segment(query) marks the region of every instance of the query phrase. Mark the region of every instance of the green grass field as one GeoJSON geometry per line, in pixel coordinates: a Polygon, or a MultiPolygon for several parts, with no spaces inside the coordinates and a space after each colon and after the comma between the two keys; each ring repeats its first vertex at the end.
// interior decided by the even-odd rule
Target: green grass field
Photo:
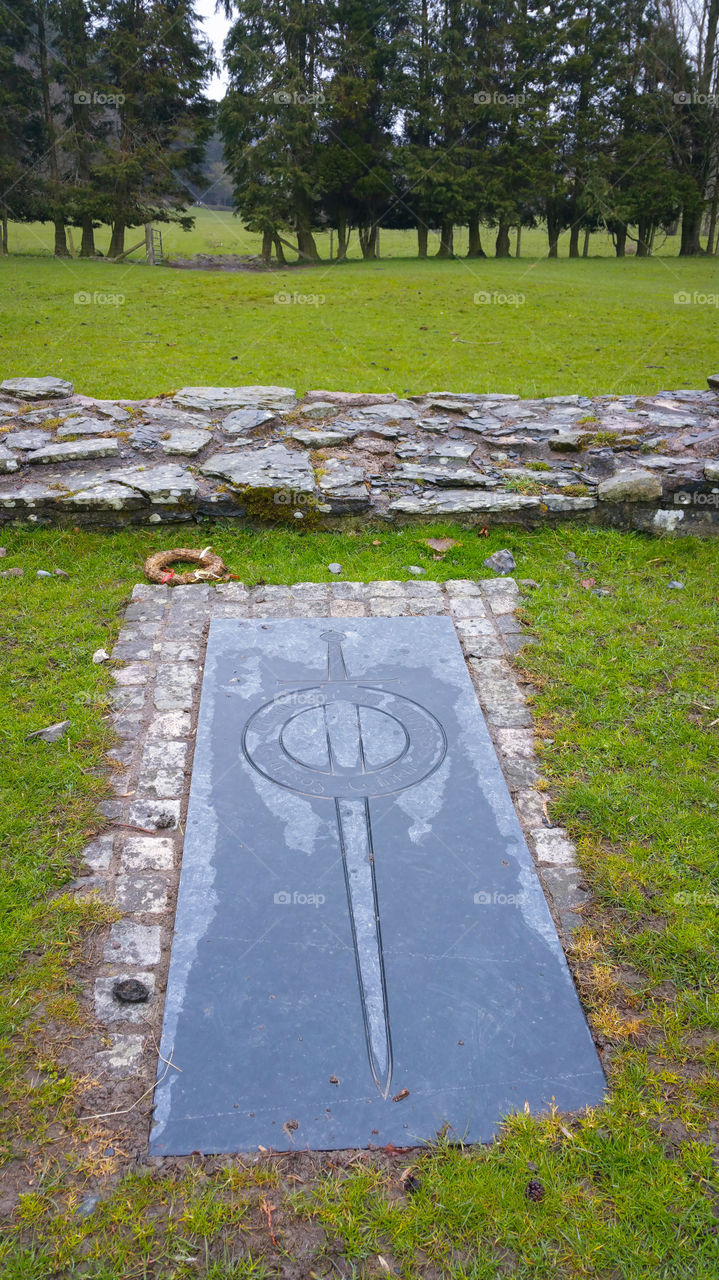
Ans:
{"type": "Polygon", "coordinates": [[[135,398],[171,391],[183,385],[267,383],[295,386],[300,392],[312,387],[417,394],[436,389],[533,395],[653,392],[668,388],[705,386],[706,375],[719,366],[719,311],[710,299],[719,299],[719,259],[635,259],[442,261],[399,258],[266,272],[225,273],[22,256],[0,259],[0,291],[3,319],[0,337],[1,376],[56,374],[71,379],[82,393],[135,398]],[[678,305],[674,295],[682,292],[697,300],[678,305]]]}
{"type": "Polygon", "coordinates": [[[0,649],[0,731],[6,788],[0,815],[0,846],[4,851],[0,921],[0,1071],[6,1098],[1,1157],[22,1193],[0,1247],[2,1280],[132,1280],[238,1280],[242,1276],[364,1280],[392,1273],[408,1280],[714,1280],[719,1272],[719,1180],[712,1140],[719,1112],[719,961],[717,849],[717,734],[719,730],[719,551],[716,544],[565,527],[533,534],[504,529],[484,538],[452,526],[336,535],[241,529],[234,524],[202,533],[244,582],[328,580],[327,563],[340,560],[349,579],[406,578],[408,563],[424,565],[433,577],[485,576],[483,557],[506,544],[517,558],[517,574],[540,584],[525,597],[524,616],[539,642],[522,657],[538,690],[535,706],[550,813],[573,833],[593,902],[570,958],[594,1032],[604,1045],[612,1097],[606,1107],[575,1120],[516,1116],[495,1144],[485,1148],[438,1147],[395,1161],[369,1156],[348,1167],[302,1167],[266,1158],[128,1171],[121,1157],[73,1116],[81,1083],[64,1073],[53,1037],[83,1036],[84,1017],[66,967],[79,958],[108,909],[61,893],[96,822],[93,809],[105,786],[97,771],[109,738],[103,720],[110,673],[90,663],[94,648],[111,643],[145,555],[172,542],[173,533],[152,528],[107,535],[85,531],[6,529],[7,566],[23,566],[26,576],[2,581],[4,642],[0,649]],[[27,732],[67,716],[72,722],[67,740],[51,745],[25,740],[27,732]],[[457,539],[441,564],[433,561],[424,540],[431,535],[457,539]],[[411,1160],[418,1187],[410,1196],[400,1191],[397,1172],[411,1160]],[[100,1206],[87,1218],[76,1211],[84,1196],[100,1193],[100,1206]],[[545,1198],[533,1204],[524,1193],[530,1178],[542,1182],[545,1198]],[[35,579],[36,569],[69,571],[70,580],[35,579]],[[581,586],[586,574],[611,593],[597,598],[581,586]]]}
{"type": "MultiPolygon", "coordinates": [[[[245,230],[242,220],[230,211],[199,207],[190,211],[195,219],[195,227],[188,232],[173,224],[156,224],[162,235],[164,252],[170,256],[189,257],[199,253],[224,254],[258,254],[261,246],[261,236],[245,230]]],[[[52,223],[11,223],[9,227],[9,247],[12,254],[53,254],[54,230],[52,223]]],[[[383,257],[417,257],[417,240],[415,231],[382,230],[380,252],[383,257]]],[[[547,236],[543,227],[522,230],[520,252],[525,258],[545,257],[547,253],[547,236]]],[[[602,231],[590,235],[589,256],[614,256],[614,251],[610,235],[602,231]]],[[[659,256],[676,256],[680,237],[657,235],[654,252],[659,256]]],[[[315,237],[320,255],[325,259],[330,257],[330,232],[318,232],[315,237]]],[[[110,241],[110,227],[100,227],[96,233],[96,249],[106,254],[110,241]]],[[[468,234],[466,228],[456,228],[455,233],[455,253],[466,254],[468,234]]],[[[488,227],[482,230],[482,241],[485,252],[491,255],[494,251],[495,230],[488,227]]],[[[357,234],[353,231],[348,252],[349,259],[362,259],[357,234]]],[[[141,227],[126,233],[126,248],[144,237],[141,227]]],[[[568,251],[569,231],[560,236],[559,253],[563,257],[568,251]]],[[[435,253],[439,244],[438,233],[430,232],[428,253],[435,253]]],[[[75,249],[79,248],[80,234],[70,229],[70,237],[75,249]]],[[[511,237],[512,254],[516,249],[516,230],[511,237]]],[[[144,249],[132,256],[144,257],[144,249]]],[[[632,244],[628,242],[628,252],[632,253],[632,244]]]]}

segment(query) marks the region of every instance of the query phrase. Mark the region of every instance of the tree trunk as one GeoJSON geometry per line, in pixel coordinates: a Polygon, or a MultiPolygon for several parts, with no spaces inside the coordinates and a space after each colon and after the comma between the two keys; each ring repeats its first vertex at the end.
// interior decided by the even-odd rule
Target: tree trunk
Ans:
{"type": "Polygon", "coordinates": [[[638,225],[638,233],[636,255],[638,257],[647,257],[650,253],[650,243],[652,227],[651,219],[646,218],[640,218],[638,225]]]}
{"type": "Polygon", "coordinates": [[[558,241],[560,230],[559,222],[551,209],[547,209],[547,229],[549,246],[548,251],[548,258],[558,258],[558,241]]]}
{"type": "Polygon", "coordinates": [[[0,255],[4,256],[8,255],[8,221],[6,209],[3,209],[1,217],[0,253],[0,255]]]}
{"type": "Polygon", "coordinates": [[[359,226],[358,230],[362,255],[365,260],[375,260],[376,258],[377,224],[372,224],[369,226],[359,226]]]}
{"type": "Polygon", "coordinates": [[[516,242],[515,255],[518,260],[521,255],[521,241],[522,227],[520,223],[516,229],[516,242]]]}
{"type": "Polygon", "coordinates": [[[588,258],[589,253],[590,233],[590,229],[585,227],[584,233],[584,237],[582,253],[582,258],[588,258]]]}
{"type": "Polygon", "coordinates": [[[714,179],[714,189],[711,202],[710,211],[710,215],[706,253],[711,256],[714,252],[715,238],[719,208],[719,174],[714,179]]]}
{"type": "Polygon", "coordinates": [[[419,223],[417,226],[418,250],[418,259],[427,259],[428,241],[428,231],[425,224],[419,223]]]}
{"type": "Polygon", "coordinates": [[[623,258],[626,253],[627,227],[623,224],[618,226],[614,234],[616,256],[623,258]]]}
{"type": "Polygon", "coordinates": [[[469,218],[468,229],[469,234],[467,258],[484,258],[486,255],[482,247],[481,242],[479,216],[473,216],[469,218]]]}
{"type": "Polygon", "coordinates": [[[579,258],[579,248],[580,226],[578,221],[573,221],[570,230],[569,253],[569,258],[579,258]]]}
{"type": "Polygon", "coordinates": [[[112,223],[112,228],[110,245],[107,256],[111,259],[118,257],[124,252],[124,247],[125,225],[124,220],[119,219],[112,223]]]}
{"type": "Polygon", "coordinates": [[[498,225],[495,243],[495,257],[500,258],[506,258],[510,256],[510,230],[508,222],[501,220],[498,225]]]}
{"type": "Polygon", "coordinates": [[[337,225],[337,261],[345,261],[348,247],[347,221],[343,218],[338,218],[337,225]]]}
{"type": "Polygon", "coordinates": [[[273,234],[273,240],[276,258],[279,265],[286,265],[286,261],[282,245],[279,237],[275,234],[273,234]]]}
{"type": "Polygon", "coordinates": [[[701,217],[701,211],[696,209],[689,209],[685,207],[682,218],[681,237],[679,256],[690,256],[702,253],[700,239],[701,217]]]}
{"type": "Polygon", "coordinates": [[[439,248],[435,257],[445,259],[453,257],[453,223],[450,221],[443,221],[441,225],[440,234],[440,243],[439,248]]]}
{"type": "Polygon", "coordinates": [[[271,266],[272,247],[273,241],[273,234],[270,228],[264,228],[262,236],[262,246],[261,253],[263,264],[267,267],[271,266]]]}
{"type": "Polygon", "coordinates": [[[296,230],[298,248],[302,257],[306,260],[308,259],[314,262],[319,262],[320,258],[317,249],[312,232],[305,226],[298,226],[296,230]]]}
{"type": "Polygon", "coordinates": [[[94,229],[92,217],[88,216],[84,216],[82,220],[82,233],[80,253],[80,257],[95,257],[94,229]]]}
{"type": "Polygon", "coordinates": [[[57,257],[70,257],[66,239],[66,230],[64,221],[61,219],[56,219],[54,223],[54,255],[57,257]]]}

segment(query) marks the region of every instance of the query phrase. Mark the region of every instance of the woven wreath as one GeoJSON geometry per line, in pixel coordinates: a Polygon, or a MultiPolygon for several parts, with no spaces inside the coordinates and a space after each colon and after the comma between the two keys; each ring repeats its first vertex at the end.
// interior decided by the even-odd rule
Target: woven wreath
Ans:
{"type": "Polygon", "coordinates": [[[209,547],[203,550],[179,548],[156,553],[148,557],[145,562],[145,574],[151,582],[175,586],[202,582],[221,581],[229,577],[229,571],[220,557],[212,553],[209,547]],[[171,569],[171,565],[179,561],[194,563],[200,566],[196,570],[178,574],[171,569]]]}

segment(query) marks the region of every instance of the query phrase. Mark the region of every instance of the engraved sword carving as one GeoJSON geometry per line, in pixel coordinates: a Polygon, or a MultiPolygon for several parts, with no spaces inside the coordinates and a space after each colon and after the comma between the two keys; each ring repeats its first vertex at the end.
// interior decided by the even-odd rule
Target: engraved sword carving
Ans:
{"type": "Polygon", "coordinates": [[[327,645],[327,679],[311,678],[259,708],[246,723],[242,746],[247,759],[263,776],[287,789],[313,797],[334,800],[339,845],[342,858],[363,1021],[371,1073],[382,1097],[388,1097],[392,1074],[392,1044],[373,839],[370,800],[414,787],[437,769],[446,755],[447,739],[439,720],[421,704],[381,685],[400,681],[402,672],[394,671],[352,677],[348,674],[342,644],[346,634],[328,630],[319,636],[327,645]]]}

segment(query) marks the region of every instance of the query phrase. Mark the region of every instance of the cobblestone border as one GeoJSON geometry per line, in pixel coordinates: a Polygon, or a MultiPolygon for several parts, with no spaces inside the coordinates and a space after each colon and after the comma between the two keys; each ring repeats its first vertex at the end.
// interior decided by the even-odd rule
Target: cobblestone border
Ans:
{"type": "Polygon", "coordinates": [[[122,913],[104,938],[87,991],[103,1033],[92,1064],[98,1087],[92,1090],[92,1111],[112,1115],[126,1104],[128,1082],[133,1096],[148,1098],[143,1114],[149,1119],[172,937],[205,646],[211,618],[351,617],[447,614],[452,618],[503,770],[565,948],[581,919],[581,906],[588,899],[572,843],[563,829],[550,824],[539,789],[533,720],[525,698],[531,687],[523,683],[512,656],[530,640],[516,616],[521,590],[513,578],[486,580],[352,582],[247,588],[243,585],[135,586],[112,657],[117,660],[112,721],[119,742],[108,754],[117,767],[113,782],[116,798],[102,805],[111,828],[85,849],[86,874],[75,884],[78,891],[97,890],[122,913]],[[144,983],[150,993],[147,1003],[121,1004],[113,994],[113,983],[131,977],[144,983]]]}

